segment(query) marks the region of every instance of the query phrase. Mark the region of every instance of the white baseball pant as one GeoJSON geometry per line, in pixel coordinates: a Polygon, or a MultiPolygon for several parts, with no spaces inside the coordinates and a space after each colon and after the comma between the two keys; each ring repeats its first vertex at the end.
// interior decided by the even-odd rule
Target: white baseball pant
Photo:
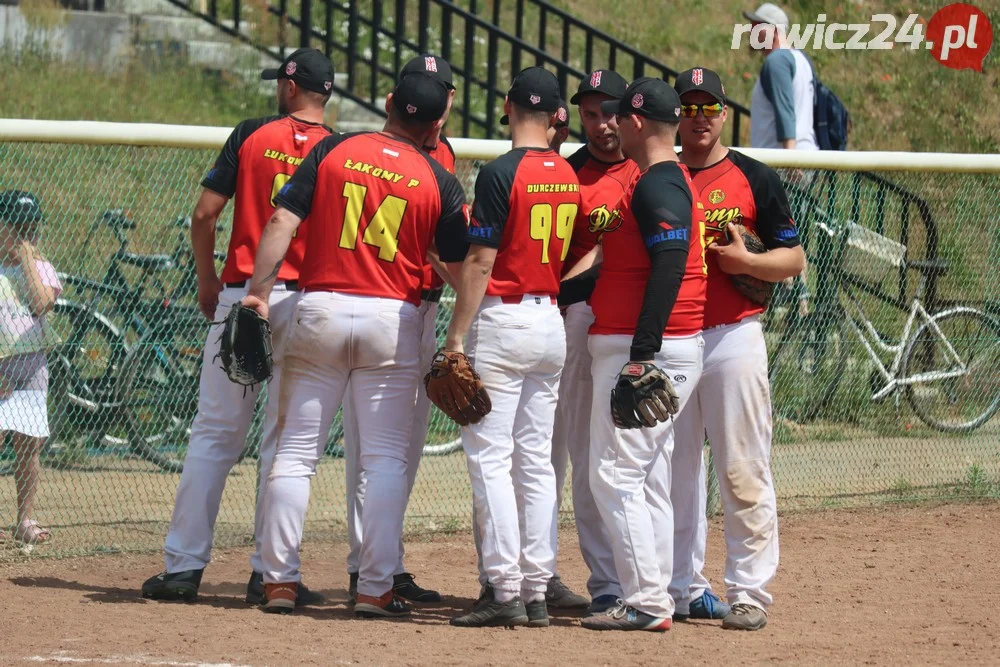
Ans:
{"type": "Polygon", "coordinates": [[[417,306],[400,300],[311,291],[300,298],[288,336],[279,406],[280,411],[277,449],[264,494],[265,509],[261,550],[265,583],[299,582],[299,550],[312,477],[326,446],[329,430],[349,384],[359,428],[361,467],[367,483],[367,511],[363,512],[358,593],[379,597],[392,588],[393,574],[397,565],[407,496],[407,461],[419,364],[414,352],[419,344],[421,324],[417,306]]]}
{"type": "MultiPolygon", "coordinates": [[[[258,387],[246,388],[229,380],[219,360],[220,338],[224,326],[221,322],[211,327],[204,347],[197,414],[192,424],[188,449],[179,483],[170,527],[164,545],[166,571],[171,573],[203,568],[210,562],[214,528],[228,474],[244,449],[257,399],[258,387]]],[[[263,482],[269,473],[274,456],[277,418],[277,399],[280,387],[281,351],[300,293],[286,290],[280,281],[275,286],[269,301],[274,355],[274,371],[268,386],[265,418],[259,454],[260,480],[255,515],[255,550],[250,560],[253,570],[261,572],[260,550],[263,482]]],[[[222,321],[232,305],[245,296],[246,288],[226,287],[220,294],[215,316],[222,321]]]]}
{"type": "Polygon", "coordinates": [[[685,505],[676,517],[678,528],[677,554],[692,554],[691,563],[675,570],[671,588],[679,598],[696,599],[708,587],[702,574],[705,546],[705,477],[702,451],[705,433],[708,439],[716,469],[724,512],[726,551],[725,580],[729,604],[746,603],[767,609],[773,600],[766,588],[776,573],[779,557],[776,499],[770,464],[772,429],[767,350],[759,317],[753,316],[734,324],[720,326],[705,331],[704,372],[693,399],[677,421],[678,444],[674,459],[674,500],[701,498],[685,505]]]}
{"type": "Polygon", "coordinates": [[[475,521],[480,534],[482,567],[498,601],[507,601],[519,595],[527,602],[543,599],[555,566],[557,522],[555,477],[551,461],[551,440],[560,375],[565,358],[565,333],[560,313],[550,297],[525,295],[519,303],[504,303],[500,297],[485,297],[469,331],[467,351],[491,398],[492,411],[478,423],[461,428],[461,433],[473,490],[475,521]]]}
{"type": "Polygon", "coordinates": [[[593,396],[592,358],[588,347],[589,327],[594,321],[593,311],[587,303],[581,301],[566,308],[564,321],[567,349],[555,417],[552,447],[552,456],[557,488],[557,507],[561,507],[568,461],[572,464],[572,498],[575,521],[582,556],[590,572],[587,587],[592,598],[609,594],[621,596],[621,589],[617,580],[610,536],[595,502],[590,483],[590,414],[593,396]]]}
{"type": "MultiPolygon", "coordinates": [[[[362,538],[362,511],[365,494],[365,482],[359,460],[359,447],[360,439],[357,421],[350,392],[347,392],[344,399],[342,416],[343,420],[347,497],[347,525],[349,546],[347,569],[349,573],[358,573],[360,564],[360,549],[362,538]]],[[[425,444],[430,415],[431,404],[421,383],[418,384],[409,450],[407,456],[407,499],[412,491],[425,444]]],[[[430,369],[433,357],[437,350],[436,320],[438,311],[437,302],[422,301],[419,310],[422,324],[419,354],[419,372],[424,373],[430,369]]],[[[394,574],[406,572],[403,560],[404,548],[401,540],[400,547],[400,559],[394,574]]]]}
{"type": "MultiPolygon", "coordinates": [[[[651,428],[619,430],[613,423],[609,405],[610,396],[624,365],[630,361],[631,335],[590,335],[589,346],[593,360],[594,395],[591,414],[591,458],[590,479],[594,497],[610,534],[617,575],[623,592],[622,599],[637,610],[662,618],[671,618],[675,603],[667,590],[673,567],[673,510],[671,504],[671,456],[673,448],[673,421],[668,421],[651,428]]],[[[664,338],[661,350],[654,357],[654,362],[672,378],[682,409],[697,385],[701,373],[703,342],[700,334],[688,337],[664,338]]]]}

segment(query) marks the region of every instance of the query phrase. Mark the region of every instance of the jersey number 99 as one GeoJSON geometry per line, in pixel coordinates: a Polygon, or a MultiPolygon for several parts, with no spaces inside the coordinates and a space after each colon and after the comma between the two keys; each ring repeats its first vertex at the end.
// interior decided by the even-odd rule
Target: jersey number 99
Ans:
{"type": "Polygon", "coordinates": [[[550,263],[549,246],[553,235],[563,242],[559,261],[564,261],[568,253],[570,245],[570,240],[578,210],[578,203],[561,203],[555,208],[554,215],[552,203],[539,203],[532,206],[530,210],[530,235],[532,239],[541,241],[541,263],[546,264],[550,263]]]}

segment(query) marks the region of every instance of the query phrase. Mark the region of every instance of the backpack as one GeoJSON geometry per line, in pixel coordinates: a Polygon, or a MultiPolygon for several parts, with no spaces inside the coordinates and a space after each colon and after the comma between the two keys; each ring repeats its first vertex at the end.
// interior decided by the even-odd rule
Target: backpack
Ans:
{"type": "Polygon", "coordinates": [[[814,86],[814,129],[819,149],[824,150],[847,150],[848,136],[851,124],[849,113],[843,103],[836,94],[822,83],[819,78],[812,60],[806,55],[812,69],[814,86]]]}

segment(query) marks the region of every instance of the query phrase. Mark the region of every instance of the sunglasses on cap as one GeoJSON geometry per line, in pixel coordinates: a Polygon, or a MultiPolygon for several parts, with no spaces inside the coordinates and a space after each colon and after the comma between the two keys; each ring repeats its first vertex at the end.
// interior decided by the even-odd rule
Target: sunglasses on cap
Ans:
{"type": "Polygon", "coordinates": [[[714,118],[720,116],[725,106],[718,102],[707,104],[681,104],[681,117],[686,118],[695,118],[700,110],[706,118],[714,118]]]}

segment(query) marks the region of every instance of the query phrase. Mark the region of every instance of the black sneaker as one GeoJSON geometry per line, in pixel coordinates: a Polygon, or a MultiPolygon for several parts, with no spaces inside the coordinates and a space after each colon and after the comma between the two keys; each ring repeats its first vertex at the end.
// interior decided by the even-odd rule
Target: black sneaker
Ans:
{"type": "Polygon", "coordinates": [[[415,584],[413,575],[405,572],[393,576],[393,590],[397,596],[412,602],[423,603],[434,603],[441,602],[442,598],[438,591],[423,588],[415,584]]]}
{"type": "Polygon", "coordinates": [[[358,594],[359,572],[349,573],[348,599],[347,603],[352,606],[355,604],[358,594]]]}
{"type": "Polygon", "coordinates": [[[190,601],[196,599],[204,569],[197,569],[171,573],[163,572],[149,579],[142,584],[141,593],[143,598],[173,601],[177,600],[190,601]]]}
{"type": "Polygon", "coordinates": [[[492,599],[479,602],[470,613],[452,618],[449,624],[459,627],[511,627],[528,625],[529,620],[525,606],[518,596],[511,601],[502,603],[492,599]]]}
{"type": "Polygon", "coordinates": [[[549,627],[549,618],[546,601],[544,599],[524,604],[528,620],[528,627],[549,627]]]}
{"type": "MultiPolygon", "coordinates": [[[[266,603],[263,575],[257,572],[252,572],[246,588],[246,603],[253,605],[262,605],[266,603]]],[[[322,604],[325,600],[324,596],[317,592],[312,591],[299,581],[297,589],[297,594],[295,602],[295,606],[306,606],[322,604]]]]}
{"type": "Polygon", "coordinates": [[[553,575],[548,582],[545,597],[548,606],[561,609],[585,609],[589,606],[591,601],[587,598],[575,593],[564,584],[558,575],[553,575]]]}

